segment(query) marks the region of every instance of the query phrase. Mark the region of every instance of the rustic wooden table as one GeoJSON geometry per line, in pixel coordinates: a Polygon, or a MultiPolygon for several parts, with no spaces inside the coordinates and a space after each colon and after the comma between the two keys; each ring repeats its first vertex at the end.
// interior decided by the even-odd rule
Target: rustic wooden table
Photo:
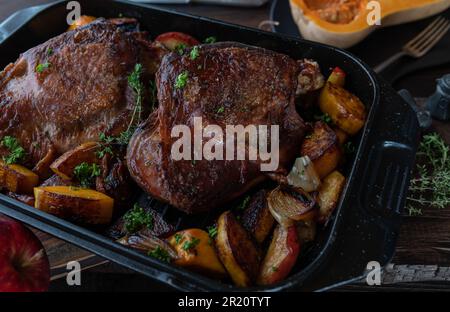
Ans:
{"type": "MultiPolygon", "coordinates": [[[[396,255],[383,276],[383,285],[376,290],[450,290],[450,208],[440,210],[432,209],[425,209],[422,216],[415,217],[405,216],[399,237],[396,255]]],[[[92,258],[90,253],[46,234],[36,231],[46,247],[54,274],[52,286],[52,290],[120,290],[117,280],[127,273],[127,290],[164,290],[165,288],[143,277],[105,261],[99,261],[104,264],[100,265],[97,257],[92,258]],[[81,288],[69,289],[65,283],[65,279],[61,279],[65,271],[66,262],[75,259],[91,259],[85,260],[88,265],[83,268],[87,270],[82,277],[86,280],[81,288]]],[[[269,13],[269,5],[251,9],[197,5],[171,5],[166,7],[198,15],[206,16],[252,27],[257,27],[261,21],[268,19],[269,13]]],[[[52,2],[48,0],[0,0],[0,22],[15,11],[28,6],[52,2]]],[[[432,127],[445,138],[446,142],[450,144],[450,126],[445,123],[435,122],[432,127]]],[[[362,283],[357,283],[340,289],[358,291],[373,290],[373,287],[366,286],[362,283]]],[[[421,86],[419,81],[409,89],[417,90],[421,86]]],[[[427,72],[429,79],[439,78],[427,72]]]]}

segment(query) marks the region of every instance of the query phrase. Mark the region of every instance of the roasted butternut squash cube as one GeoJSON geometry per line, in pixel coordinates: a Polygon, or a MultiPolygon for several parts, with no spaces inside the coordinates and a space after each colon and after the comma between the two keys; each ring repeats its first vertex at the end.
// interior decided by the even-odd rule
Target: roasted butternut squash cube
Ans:
{"type": "Polygon", "coordinates": [[[198,229],[187,229],[176,233],[169,238],[169,244],[176,250],[178,257],[173,263],[182,267],[214,277],[222,278],[226,276],[226,271],[219,259],[214,246],[214,242],[205,231],[198,229]]]}
{"type": "Polygon", "coordinates": [[[335,170],[339,163],[342,155],[335,132],[325,123],[321,121],[317,121],[314,125],[313,131],[304,141],[301,148],[301,156],[308,156],[313,163],[316,172],[321,179],[325,177],[334,170],[335,170]]]}
{"type": "Polygon", "coordinates": [[[366,118],[366,112],[365,107],[358,97],[357,97],[343,88],[328,81],[322,90],[319,99],[319,105],[322,112],[328,114],[336,125],[350,135],[355,135],[364,125],[366,118]]]}
{"type": "Polygon", "coordinates": [[[23,194],[29,194],[33,193],[33,188],[38,185],[39,181],[39,176],[30,170],[20,165],[14,164],[9,164],[9,165],[2,161],[0,161],[0,186],[14,193],[23,194]]]}
{"type": "Polygon", "coordinates": [[[46,187],[38,187],[34,188],[35,204],[35,208],[59,217],[85,224],[106,224],[110,223],[112,216],[114,204],[114,200],[110,197],[94,190],[69,186],[48,186],[46,187]]]}
{"type": "Polygon", "coordinates": [[[94,163],[99,164],[100,160],[96,154],[99,148],[99,143],[95,142],[87,142],[65,153],[56,159],[50,166],[51,170],[60,177],[65,180],[71,180],[74,176],[74,171],[75,167],[84,162],[90,164],[94,163]]]}
{"type": "Polygon", "coordinates": [[[317,202],[320,208],[319,213],[318,222],[322,223],[326,223],[339,202],[340,196],[345,184],[345,178],[339,171],[334,171],[324,179],[319,189],[318,197],[317,198],[317,202]]]}

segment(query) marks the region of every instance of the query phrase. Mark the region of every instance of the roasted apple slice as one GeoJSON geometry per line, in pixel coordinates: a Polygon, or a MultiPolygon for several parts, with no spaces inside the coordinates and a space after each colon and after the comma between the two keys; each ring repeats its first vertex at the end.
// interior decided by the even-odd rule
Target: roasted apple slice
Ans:
{"type": "Polygon", "coordinates": [[[326,223],[339,202],[340,195],[342,191],[345,184],[345,178],[342,174],[337,171],[334,171],[324,179],[322,184],[319,189],[318,197],[317,198],[317,202],[320,208],[318,222],[322,223],[326,223]]]}
{"type": "Polygon", "coordinates": [[[223,266],[218,257],[211,239],[207,233],[200,229],[187,229],[176,233],[169,238],[170,245],[177,251],[178,257],[173,263],[175,264],[206,275],[219,278],[224,278],[227,274],[223,266]]]}
{"type": "Polygon", "coordinates": [[[0,186],[14,193],[24,194],[28,194],[33,193],[33,188],[38,185],[39,181],[39,177],[35,173],[28,169],[20,165],[14,164],[7,164],[0,160],[0,186]]]}
{"type": "Polygon", "coordinates": [[[321,121],[317,121],[314,125],[313,131],[304,141],[301,147],[301,156],[308,156],[313,163],[315,170],[319,177],[323,178],[333,171],[338,165],[342,155],[335,132],[325,123],[321,121]]]}
{"type": "Polygon", "coordinates": [[[355,135],[364,125],[366,118],[366,114],[365,107],[358,97],[357,97],[343,88],[333,83],[327,82],[325,86],[322,90],[319,99],[319,106],[322,111],[330,116],[333,123],[350,135],[355,135]]]}
{"type": "Polygon", "coordinates": [[[168,32],[160,35],[156,37],[155,41],[159,42],[165,46],[168,50],[174,51],[180,48],[181,47],[189,47],[194,46],[200,44],[200,42],[196,39],[191,36],[184,33],[178,32],[168,32]]]}
{"type": "Polygon", "coordinates": [[[216,246],[218,250],[219,257],[236,286],[245,287],[251,286],[256,280],[258,274],[260,258],[257,247],[247,232],[230,211],[226,211],[220,216],[218,222],[218,232],[216,238],[216,246]]]}
{"type": "Polygon", "coordinates": [[[93,190],[68,186],[50,186],[48,187],[38,187],[34,188],[35,202],[35,208],[62,218],[86,224],[107,224],[111,221],[113,210],[114,200],[108,196],[102,193],[93,190]]]}
{"type": "Polygon", "coordinates": [[[74,171],[75,167],[84,162],[90,164],[94,163],[99,164],[100,160],[96,154],[100,146],[98,142],[87,142],[65,153],[55,160],[50,166],[51,170],[63,179],[70,180],[74,177],[74,171]]]}
{"type": "Polygon", "coordinates": [[[271,285],[281,281],[288,276],[296,262],[300,251],[300,244],[298,240],[296,226],[291,226],[287,228],[279,225],[275,228],[271,244],[261,266],[261,269],[257,281],[258,285],[271,285]]]}
{"type": "Polygon", "coordinates": [[[243,214],[241,219],[242,223],[245,228],[254,238],[257,242],[261,244],[266,238],[270,233],[273,227],[275,221],[268,207],[267,202],[267,190],[263,189],[254,194],[251,198],[248,205],[243,214]]]}
{"type": "Polygon", "coordinates": [[[327,82],[329,82],[341,87],[344,87],[346,78],[346,73],[339,67],[335,67],[332,72],[328,78],[327,82]]]}

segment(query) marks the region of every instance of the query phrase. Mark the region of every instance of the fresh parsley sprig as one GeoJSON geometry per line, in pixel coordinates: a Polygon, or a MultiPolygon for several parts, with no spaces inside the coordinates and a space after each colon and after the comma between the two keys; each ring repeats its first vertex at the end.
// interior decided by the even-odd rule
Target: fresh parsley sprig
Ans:
{"type": "Polygon", "coordinates": [[[7,148],[9,152],[9,154],[5,156],[3,156],[3,160],[8,164],[16,164],[20,163],[25,159],[26,155],[25,149],[21,146],[16,138],[11,136],[4,136],[1,142],[1,146],[3,146],[7,148]]]}
{"type": "Polygon", "coordinates": [[[74,170],[74,174],[75,178],[79,181],[80,185],[85,188],[91,188],[94,183],[96,177],[100,176],[101,172],[100,168],[97,164],[93,163],[94,164],[89,164],[85,162],[83,162],[75,167],[74,170]]]}

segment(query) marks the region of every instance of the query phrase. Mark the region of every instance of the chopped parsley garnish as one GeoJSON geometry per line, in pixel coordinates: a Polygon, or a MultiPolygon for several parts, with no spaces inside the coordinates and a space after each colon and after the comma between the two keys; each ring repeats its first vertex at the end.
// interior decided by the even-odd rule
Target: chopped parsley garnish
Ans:
{"type": "Polygon", "coordinates": [[[190,54],[190,59],[193,60],[194,60],[199,57],[199,50],[198,46],[194,46],[191,51],[190,54]]]}
{"type": "Polygon", "coordinates": [[[3,155],[3,160],[8,164],[15,164],[19,163],[24,160],[24,159],[26,155],[25,149],[21,146],[16,138],[11,136],[4,136],[1,142],[1,146],[3,146],[7,148],[10,153],[8,155],[4,156],[3,155]]]}
{"type": "Polygon", "coordinates": [[[53,54],[53,50],[50,46],[50,48],[48,48],[46,52],[48,56],[49,56],[53,54]]]}
{"type": "Polygon", "coordinates": [[[41,73],[45,70],[47,69],[52,65],[48,62],[43,63],[39,64],[36,67],[36,71],[37,73],[41,73]]]}
{"type": "Polygon", "coordinates": [[[125,214],[123,218],[125,230],[129,233],[134,233],[140,230],[145,226],[149,229],[153,229],[153,216],[137,204],[135,204],[133,208],[125,214]]]}
{"type": "Polygon", "coordinates": [[[240,210],[244,210],[247,206],[250,200],[250,196],[247,196],[238,207],[237,209],[240,210]]]}
{"type": "Polygon", "coordinates": [[[324,114],[320,115],[315,115],[314,118],[315,119],[319,121],[322,121],[326,123],[327,124],[332,124],[332,120],[330,116],[327,114],[324,114]]]}
{"type": "Polygon", "coordinates": [[[217,114],[222,114],[224,112],[225,108],[222,106],[217,110],[217,114]]]}
{"type": "Polygon", "coordinates": [[[211,226],[207,227],[208,233],[210,237],[211,238],[213,239],[217,236],[218,232],[217,226],[213,225],[215,226],[211,226]]]}
{"type": "Polygon", "coordinates": [[[175,46],[175,50],[178,54],[182,55],[184,54],[184,50],[185,50],[187,46],[185,45],[187,44],[181,43],[175,46]]]}
{"type": "Polygon", "coordinates": [[[98,158],[101,159],[107,154],[114,155],[114,153],[111,147],[109,146],[105,146],[101,145],[99,149],[95,153],[98,158]]]}
{"type": "Polygon", "coordinates": [[[159,246],[156,247],[156,248],[151,251],[147,252],[149,256],[162,261],[165,262],[169,263],[171,260],[171,258],[168,252],[164,249],[159,246]]]}
{"type": "Polygon", "coordinates": [[[217,42],[217,38],[213,36],[211,36],[207,38],[203,41],[208,44],[212,44],[217,42]]]}
{"type": "Polygon", "coordinates": [[[175,88],[178,89],[184,88],[186,84],[188,79],[188,75],[189,75],[187,71],[183,71],[182,73],[177,76],[175,83],[175,88]]]}
{"type": "Polygon", "coordinates": [[[191,237],[193,238],[189,241],[185,241],[182,246],[182,249],[186,251],[191,251],[189,250],[195,249],[196,246],[200,243],[200,239],[199,239],[195,237],[191,237]]]}
{"type": "Polygon", "coordinates": [[[89,164],[85,162],[83,162],[75,167],[74,170],[74,175],[78,181],[79,181],[81,186],[87,188],[91,187],[94,183],[94,179],[99,176],[100,176],[101,172],[100,167],[96,164],[89,164]]]}
{"type": "Polygon", "coordinates": [[[177,245],[180,244],[181,240],[183,239],[183,235],[179,233],[176,233],[174,236],[175,242],[177,245]]]}

